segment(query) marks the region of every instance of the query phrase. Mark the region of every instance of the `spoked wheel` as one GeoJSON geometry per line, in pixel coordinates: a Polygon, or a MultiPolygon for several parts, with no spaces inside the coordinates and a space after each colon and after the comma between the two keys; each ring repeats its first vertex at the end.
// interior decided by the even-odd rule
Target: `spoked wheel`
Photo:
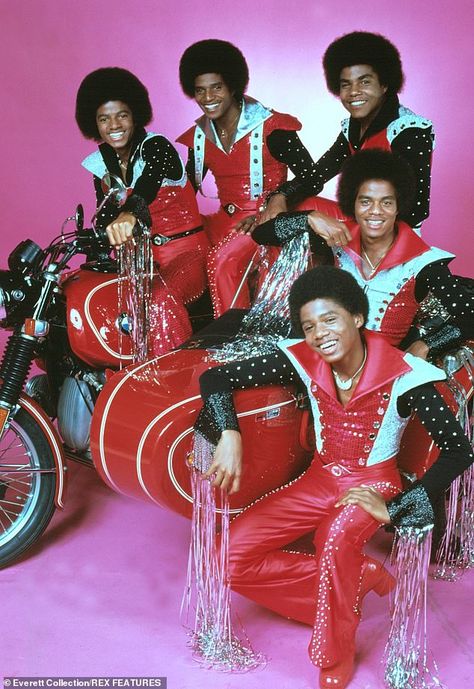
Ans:
{"type": "Polygon", "coordinates": [[[24,409],[20,409],[11,421],[0,442],[0,567],[3,567],[15,559],[35,542],[45,529],[52,517],[55,507],[54,499],[57,479],[57,469],[52,452],[42,429],[37,423],[24,409]]]}

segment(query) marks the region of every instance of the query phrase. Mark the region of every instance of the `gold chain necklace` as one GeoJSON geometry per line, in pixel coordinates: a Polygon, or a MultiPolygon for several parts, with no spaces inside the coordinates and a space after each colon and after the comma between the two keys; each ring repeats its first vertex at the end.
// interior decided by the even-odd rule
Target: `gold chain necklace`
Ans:
{"type": "Polygon", "coordinates": [[[222,139],[227,139],[229,135],[230,136],[234,126],[240,117],[241,112],[240,108],[236,116],[230,125],[229,125],[224,129],[225,128],[220,128],[219,133],[219,138],[222,139]]]}
{"type": "Polygon", "coordinates": [[[374,274],[384,258],[392,247],[393,240],[388,247],[383,253],[376,263],[374,265],[361,244],[362,251],[362,255],[370,267],[371,270],[369,276],[370,278],[374,274]]]}

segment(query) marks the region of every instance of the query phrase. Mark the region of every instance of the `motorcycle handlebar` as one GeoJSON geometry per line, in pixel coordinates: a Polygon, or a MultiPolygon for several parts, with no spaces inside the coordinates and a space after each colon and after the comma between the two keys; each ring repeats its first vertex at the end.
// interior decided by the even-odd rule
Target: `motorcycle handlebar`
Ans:
{"type": "MultiPolygon", "coordinates": [[[[110,245],[109,239],[105,228],[100,228],[97,227],[93,228],[86,228],[76,233],[78,237],[85,238],[90,238],[92,237],[105,246],[110,245]]],[[[133,238],[138,238],[150,232],[147,225],[141,221],[137,219],[132,234],[133,238]]]]}

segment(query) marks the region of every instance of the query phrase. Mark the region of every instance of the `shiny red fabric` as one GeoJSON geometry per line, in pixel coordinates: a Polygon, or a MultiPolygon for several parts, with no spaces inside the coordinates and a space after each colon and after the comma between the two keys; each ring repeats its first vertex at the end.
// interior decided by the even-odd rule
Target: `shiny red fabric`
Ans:
{"type": "MultiPolygon", "coordinates": [[[[218,191],[218,196],[222,206],[232,203],[243,209],[252,210],[250,171],[250,165],[251,147],[250,136],[246,135],[233,144],[231,150],[227,153],[219,148],[210,140],[206,140],[204,164],[213,174],[218,191]]],[[[285,181],[287,177],[287,166],[272,157],[265,143],[266,139],[273,130],[280,130],[297,131],[301,129],[301,125],[297,119],[290,115],[274,112],[268,119],[264,121],[262,146],[264,183],[263,188],[265,193],[272,191],[285,181]]],[[[194,137],[195,125],[176,140],[190,148],[194,148],[194,137]]]]}
{"type": "Polygon", "coordinates": [[[154,280],[152,291],[152,299],[149,308],[149,350],[151,356],[159,356],[177,347],[190,337],[192,333],[192,329],[188,313],[184,305],[182,297],[158,276],[154,280]]]}
{"type": "Polygon", "coordinates": [[[150,213],[153,221],[152,228],[154,232],[158,232],[167,236],[199,226],[201,224],[201,220],[193,188],[188,180],[183,187],[178,184],[162,186],[159,191],[155,199],[149,206],[150,213]]]}
{"type": "Polygon", "coordinates": [[[317,455],[307,472],[292,483],[267,495],[238,516],[230,526],[230,568],[232,589],[281,615],[314,626],[309,651],[312,662],[320,667],[327,667],[339,661],[354,644],[355,633],[360,619],[359,598],[364,558],[363,547],[381,524],[358,506],[334,507],[335,502],[347,489],[362,483],[375,486],[386,499],[391,498],[401,490],[400,477],[394,459],[374,466],[348,470],[338,464],[323,465],[317,455]],[[282,549],[298,538],[315,530],[315,555],[282,549]]]}
{"type": "MultiPolygon", "coordinates": [[[[206,218],[206,230],[210,237],[225,236],[209,253],[207,261],[207,272],[215,318],[219,317],[230,308],[249,308],[251,304],[251,298],[248,281],[241,282],[251,260],[255,264],[259,264],[259,272],[257,285],[261,284],[271,266],[278,257],[281,248],[275,247],[260,247],[253,241],[249,235],[241,235],[229,234],[234,227],[243,219],[256,213],[256,207],[250,210],[240,211],[229,217],[222,209],[217,213],[206,218]]],[[[320,197],[312,197],[296,206],[295,210],[318,210],[334,217],[345,219],[336,202],[320,197]]],[[[260,199],[258,206],[264,200],[260,199]]]]}
{"type": "MultiPolygon", "coordinates": [[[[276,247],[266,247],[257,245],[249,235],[242,235],[230,234],[209,252],[207,263],[208,280],[215,318],[219,317],[230,308],[248,309],[251,304],[251,294],[249,278],[254,277],[255,281],[254,293],[258,293],[258,287],[262,282],[268,271],[280,253],[280,249],[276,247]],[[258,275],[254,274],[258,271],[258,275]]],[[[246,217],[241,212],[240,217],[246,217]]]]}
{"type": "Polygon", "coordinates": [[[380,424],[389,404],[392,385],[391,381],[379,387],[375,393],[363,396],[355,407],[342,407],[339,401],[333,397],[332,391],[328,393],[321,388],[317,389],[317,384],[313,382],[311,389],[313,393],[317,393],[320,415],[321,433],[323,441],[322,462],[331,463],[333,457],[338,457],[338,463],[348,469],[364,467],[375,442],[380,424]]]}
{"type": "MultiPolygon", "coordinates": [[[[162,246],[153,246],[153,257],[159,274],[154,281],[152,303],[150,310],[151,351],[154,356],[160,355],[182,344],[193,333],[188,313],[184,305],[192,302],[203,293],[207,286],[206,261],[209,243],[204,230],[185,237],[173,240],[162,246]]],[[[152,219],[152,232],[170,236],[193,229],[202,225],[202,219],[199,213],[193,188],[188,180],[184,186],[162,186],[155,200],[150,204],[149,208],[152,219]]]]}

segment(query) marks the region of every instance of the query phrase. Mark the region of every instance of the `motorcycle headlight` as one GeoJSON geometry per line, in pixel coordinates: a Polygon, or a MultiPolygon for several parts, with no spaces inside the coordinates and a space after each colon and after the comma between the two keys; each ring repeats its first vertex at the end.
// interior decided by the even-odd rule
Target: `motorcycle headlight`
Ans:
{"type": "Polygon", "coordinates": [[[41,247],[31,240],[24,240],[12,251],[8,258],[8,266],[12,272],[23,274],[25,273],[35,266],[42,253],[41,247]]]}

